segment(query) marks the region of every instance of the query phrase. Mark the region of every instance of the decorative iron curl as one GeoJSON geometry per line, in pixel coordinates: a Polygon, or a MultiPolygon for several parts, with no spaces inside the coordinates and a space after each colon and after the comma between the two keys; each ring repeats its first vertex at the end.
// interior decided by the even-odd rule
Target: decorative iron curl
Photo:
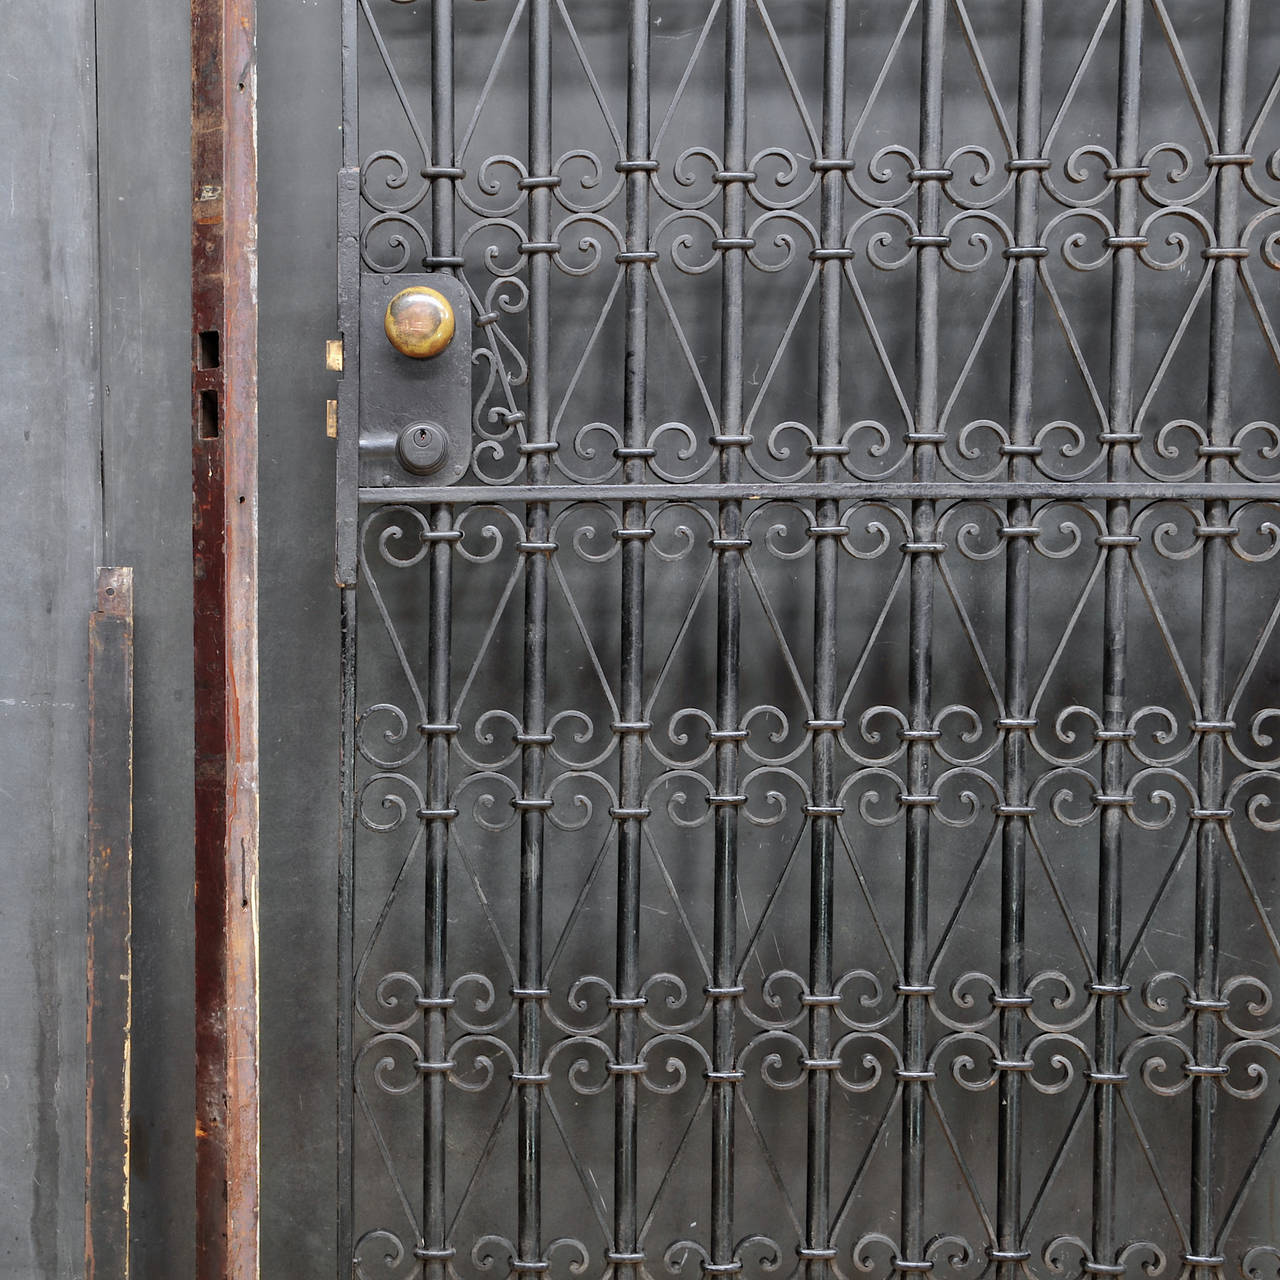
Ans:
{"type": "MultiPolygon", "coordinates": [[[[1198,231],[1203,242],[1202,248],[1207,249],[1214,247],[1215,239],[1213,227],[1206,218],[1195,210],[1182,205],[1159,208],[1142,221],[1138,234],[1149,241],[1158,225],[1164,233],[1164,244],[1174,251],[1173,258],[1158,258],[1147,245],[1138,250],[1139,257],[1146,266],[1158,271],[1176,270],[1187,262],[1192,248],[1191,236],[1176,224],[1167,230],[1160,225],[1169,219],[1179,219],[1198,231]]],[[[1213,267],[1206,261],[1201,272],[1209,272],[1213,267]]]]}
{"type": "Polygon", "coordinates": [[[399,192],[408,187],[411,174],[409,165],[403,156],[394,150],[384,149],[373,152],[364,158],[360,171],[360,186],[362,199],[378,213],[402,214],[410,212],[423,202],[430,190],[430,180],[425,180],[406,198],[388,199],[377,196],[372,190],[374,179],[389,191],[399,192]],[[383,176],[383,165],[391,166],[390,175],[383,176]]]}
{"type": "Polygon", "coordinates": [[[355,1067],[358,1088],[363,1088],[359,1084],[359,1073],[366,1067],[368,1059],[375,1059],[371,1072],[374,1083],[381,1092],[393,1096],[405,1096],[420,1086],[422,1078],[417,1066],[421,1056],[421,1048],[417,1041],[399,1032],[384,1032],[373,1036],[362,1045],[356,1056],[355,1067]],[[405,1080],[397,1080],[393,1073],[405,1070],[405,1080]]]}
{"type": "Polygon", "coordinates": [[[1045,1247],[1042,1256],[1049,1269],[1057,1274],[1094,1272],[1115,1266],[1122,1267],[1127,1275],[1129,1264],[1136,1261],[1144,1275],[1151,1277],[1163,1274],[1167,1261],[1164,1252],[1154,1243],[1147,1241],[1134,1241],[1127,1244],[1117,1252],[1114,1263],[1094,1258],[1091,1248],[1080,1236],[1064,1235],[1051,1240],[1045,1247]],[[1068,1264],[1074,1254],[1074,1265],[1068,1264]]]}
{"type": "Polygon", "coordinates": [[[647,735],[646,742],[649,749],[658,760],[670,769],[695,769],[709,760],[715,749],[714,741],[707,736],[716,728],[713,717],[702,708],[683,707],[670,714],[665,725],[665,739],[676,749],[688,746],[692,740],[701,739],[703,743],[696,747],[694,754],[687,758],[678,759],[664,751],[659,750],[653,734],[647,735]],[[687,724],[705,724],[705,730],[698,732],[681,727],[687,724]]]}
{"type": "Polygon", "coordinates": [[[379,1228],[366,1231],[355,1244],[352,1259],[353,1277],[357,1280],[405,1280],[420,1272],[420,1264],[400,1238],[388,1229],[379,1228]],[[401,1270],[407,1259],[409,1265],[401,1270]]]}
{"type": "Polygon", "coordinates": [[[507,776],[490,769],[484,769],[470,774],[459,782],[455,790],[454,805],[462,810],[461,800],[466,791],[487,785],[489,789],[480,791],[471,805],[471,816],[474,822],[485,831],[496,834],[509,829],[515,825],[519,817],[518,811],[510,805],[510,801],[519,798],[520,789],[517,783],[507,776]],[[499,794],[502,790],[508,793],[504,802],[500,802],[499,794]]]}
{"type": "Polygon", "coordinates": [[[411,748],[404,754],[379,755],[369,744],[368,738],[379,718],[386,717],[391,721],[380,733],[382,741],[393,747],[409,739],[410,719],[401,708],[390,703],[378,703],[366,707],[356,719],[356,742],[358,753],[371,763],[383,770],[400,770],[413,761],[425,747],[425,738],[420,734],[414,734],[411,748]]]}
{"type": "MultiPolygon", "coordinates": [[[[716,1274],[731,1268],[727,1264],[714,1261],[706,1248],[698,1242],[690,1240],[678,1240],[667,1247],[663,1255],[663,1262],[666,1269],[671,1275],[680,1275],[684,1273],[687,1263],[692,1259],[699,1260],[703,1273],[716,1274]]],[[[749,1250],[760,1254],[753,1264],[761,1270],[771,1272],[777,1270],[781,1264],[781,1250],[775,1241],[763,1235],[752,1235],[742,1238],[733,1246],[731,1257],[734,1272],[742,1270],[746,1265],[744,1256],[749,1250]]]]}
{"type": "Polygon", "coordinates": [[[1245,1100],[1255,1100],[1264,1094],[1272,1082],[1272,1074],[1263,1062],[1243,1060],[1244,1074],[1252,1083],[1248,1085],[1237,1085],[1232,1078],[1232,1066],[1235,1060],[1245,1054],[1267,1055],[1280,1061],[1280,1047],[1271,1040],[1253,1037],[1233,1041],[1222,1050],[1219,1056],[1219,1065],[1227,1070],[1219,1079],[1219,1084],[1223,1091],[1238,1099],[1245,1100]]]}
{"type": "Polygon", "coordinates": [[[524,243],[525,230],[516,222],[506,217],[489,216],[474,222],[459,238],[458,255],[467,257],[467,250],[478,237],[486,237],[489,242],[482,245],[481,256],[485,269],[494,277],[512,277],[525,270],[525,256],[520,250],[520,245],[524,243]],[[505,250],[512,255],[509,262],[502,262],[504,247],[493,238],[494,232],[500,232],[511,241],[505,250]]]}
{"type": "Polygon", "coordinates": [[[893,1078],[893,1074],[903,1069],[905,1064],[898,1047],[885,1034],[860,1028],[841,1036],[832,1047],[831,1056],[843,1064],[832,1072],[836,1085],[846,1092],[856,1094],[872,1092],[883,1081],[893,1078]],[[863,1079],[850,1075],[843,1062],[850,1049],[858,1046],[866,1046],[857,1063],[867,1074],[863,1079]]]}
{"type": "Polygon", "coordinates": [[[1029,803],[1040,808],[1044,792],[1056,787],[1049,799],[1049,807],[1055,819],[1064,826],[1083,827],[1093,821],[1099,811],[1092,798],[1097,786],[1097,780],[1086,771],[1073,766],[1061,766],[1048,771],[1036,780],[1029,793],[1029,803]],[[1073,802],[1086,807],[1084,813],[1068,813],[1066,805],[1073,802]]]}
{"type": "Polygon", "coordinates": [[[477,504],[464,508],[455,519],[454,528],[464,536],[454,544],[458,555],[472,564],[492,563],[509,546],[508,535],[512,544],[524,536],[524,530],[517,516],[507,509],[488,504],[477,504]],[[472,544],[477,537],[481,545],[476,549],[472,544]],[[504,531],[503,524],[510,527],[504,531]]]}
{"type": "Polygon", "coordinates": [[[904,817],[905,809],[896,797],[907,790],[904,779],[890,769],[875,766],[863,769],[849,776],[842,785],[836,797],[836,804],[845,805],[848,797],[858,791],[857,810],[862,820],[872,826],[883,827],[893,826],[904,817]],[[885,807],[888,812],[875,812],[873,807],[885,807]]]}
{"type": "Polygon", "coordinates": [[[757,152],[749,162],[747,168],[757,174],[756,179],[746,185],[748,197],[762,209],[773,211],[791,210],[797,208],[812,196],[821,180],[821,175],[806,167],[802,168],[795,153],[781,146],[772,146],[757,152]],[[789,191],[796,183],[797,178],[804,178],[798,191],[789,191]],[[776,193],[773,197],[766,193],[769,189],[776,193]],[[772,173],[766,171],[771,168],[777,171],[772,173]],[[777,162],[767,166],[766,161],[777,162]]]}
{"type": "Polygon", "coordinates": [[[1241,451],[1232,460],[1232,467],[1245,478],[1263,483],[1273,482],[1280,477],[1280,467],[1265,472],[1244,460],[1249,453],[1266,463],[1280,457],[1280,425],[1266,420],[1256,420],[1246,424],[1237,431],[1232,440],[1233,446],[1241,451]],[[1245,442],[1254,435],[1262,435],[1263,443],[1246,447],[1245,442]]]}
{"type": "MultiPolygon", "coordinates": [[[[547,809],[547,820],[561,831],[570,832],[581,831],[589,825],[595,813],[595,806],[589,796],[582,790],[570,792],[568,799],[576,816],[569,817],[563,804],[547,809]]],[[[562,774],[549,784],[546,789],[547,798],[554,801],[557,792],[564,786],[579,786],[588,781],[603,790],[610,805],[616,807],[617,796],[608,780],[598,773],[586,770],[580,770],[575,767],[573,771],[562,774]]]]}
{"type": "Polygon", "coordinates": [[[527,203],[528,192],[519,185],[529,175],[524,162],[516,156],[507,154],[494,154],[485,158],[476,172],[475,184],[482,196],[494,201],[501,201],[504,185],[503,174],[509,174],[512,194],[505,202],[486,205],[470,194],[465,184],[458,184],[455,189],[461,203],[480,219],[507,218],[527,203]]]}
{"type": "Polygon", "coordinates": [[[588,275],[595,271],[606,258],[605,250],[599,237],[588,230],[582,230],[574,247],[583,260],[575,264],[565,254],[565,237],[571,228],[595,228],[612,238],[615,253],[625,250],[625,238],[615,225],[597,214],[589,213],[574,213],[562,220],[553,231],[551,238],[561,245],[553,255],[553,260],[558,269],[568,276],[579,277],[588,275]]]}
{"type": "Polygon", "coordinates": [[[475,770],[498,771],[506,768],[519,757],[521,748],[517,739],[521,726],[517,717],[503,708],[492,708],[480,714],[472,724],[470,737],[483,748],[493,746],[498,739],[498,732],[493,726],[506,726],[510,732],[510,747],[503,749],[500,757],[495,760],[481,760],[478,753],[468,749],[470,745],[467,735],[460,735],[456,742],[458,755],[475,770]]]}
{"type": "Polygon", "coordinates": [[[740,1008],[745,1017],[757,1027],[767,1030],[788,1030],[797,1026],[808,1016],[808,1009],[803,1001],[808,992],[808,984],[800,974],[788,969],[771,971],[761,982],[760,993],[762,1003],[774,1013],[772,1017],[756,1013],[744,1000],[740,1008]],[[794,988],[787,993],[781,989],[784,983],[794,988]],[[789,1005],[791,1012],[786,1011],[789,1005]]]}
{"type": "Polygon", "coordinates": [[[562,1054],[572,1050],[583,1050],[584,1054],[570,1062],[566,1075],[567,1082],[574,1092],[584,1097],[598,1095],[611,1087],[614,1078],[609,1068],[615,1065],[617,1061],[612,1049],[606,1042],[595,1036],[584,1034],[572,1034],[554,1042],[545,1058],[542,1069],[543,1074],[550,1076],[556,1061],[562,1054]],[[602,1056],[604,1072],[599,1082],[592,1082],[586,1077],[592,1066],[585,1050],[596,1050],[602,1056]]]}
{"type": "Polygon", "coordinates": [[[375,985],[374,1000],[378,1008],[400,1013],[398,1017],[380,1018],[370,1012],[361,995],[359,978],[356,983],[355,1006],[357,1014],[373,1029],[380,1032],[406,1032],[421,1016],[421,1011],[416,1001],[423,996],[423,989],[419,981],[413,975],[403,971],[394,971],[383,974],[375,985]],[[402,988],[409,994],[407,999],[397,993],[397,988],[402,988]]]}
{"type": "Polygon", "coordinates": [[[568,546],[578,558],[589,564],[598,565],[616,558],[621,543],[612,535],[621,527],[621,519],[617,510],[606,503],[582,500],[570,504],[557,514],[551,525],[551,540],[561,547],[568,546]],[[563,533],[564,526],[575,520],[582,521],[566,540],[563,533]],[[585,517],[594,517],[600,524],[590,523],[585,517]],[[593,542],[599,544],[598,549],[592,549],[593,542]]]}
{"type": "Polygon", "coordinates": [[[762,1081],[772,1089],[783,1091],[794,1089],[804,1083],[809,1078],[803,1062],[809,1049],[804,1041],[791,1031],[769,1028],[752,1036],[740,1050],[736,1064],[737,1069],[744,1071],[750,1059],[757,1051],[761,1052],[758,1072],[762,1081]],[[782,1051],[787,1048],[794,1050],[793,1064],[797,1073],[793,1076],[780,1074],[787,1061],[782,1051]]]}
{"type": "Polygon", "coordinates": [[[845,972],[833,985],[833,993],[839,1001],[832,1006],[836,1019],[846,1027],[859,1033],[875,1031],[887,1025],[900,1014],[902,997],[895,992],[887,1007],[881,1007],[888,992],[886,986],[877,975],[869,970],[860,968],[845,972]],[[852,986],[855,982],[866,984],[870,989],[858,997],[856,1004],[864,1010],[880,1010],[869,1020],[861,1020],[851,1015],[845,1007],[846,995],[852,991],[852,986]]]}
{"type": "MultiPolygon", "coordinates": [[[[940,255],[943,261],[952,269],[958,272],[969,274],[977,272],[992,258],[996,243],[983,227],[990,228],[1006,249],[1014,243],[1013,232],[1004,221],[992,214],[976,209],[967,209],[949,218],[941,232],[953,242],[942,248],[940,255]],[[978,256],[973,261],[966,261],[956,254],[953,247],[957,229],[967,223],[978,223],[977,227],[969,231],[965,241],[970,248],[977,250],[978,256]]],[[[1013,261],[1008,259],[1003,269],[1007,277],[1013,271],[1013,261]]]]}
{"type": "Polygon", "coordinates": [[[666,988],[666,994],[659,1003],[672,1012],[687,1008],[690,994],[686,983],[675,973],[662,972],[651,975],[642,985],[639,992],[647,1001],[640,1014],[641,1020],[648,1027],[662,1033],[678,1033],[690,1030],[700,1022],[710,1003],[704,999],[694,1012],[692,1017],[680,1023],[663,1023],[651,1011],[654,1005],[654,992],[666,988]]]}
{"type": "MultiPolygon", "coordinates": [[[[882,500],[864,500],[855,503],[841,513],[841,523],[849,527],[850,532],[840,536],[839,545],[852,557],[859,560],[869,560],[877,558],[889,550],[901,539],[910,537],[910,527],[906,513],[898,507],[882,500]],[[876,540],[868,548],[855,541],[861,534],[869,535],[876,540]],[[861,517],[868,515],[873,517],[860,523],[861,517]]],[[[851,431],[865,424],[855,424],[851,431]]]]}
{"type": "Polygon", "coordinates": [[[681,1032],[665,1031],[646,1040],[636,1058],[646,1067],[645,1072],[639,1077],[647,1090],[658,1095],[672,1095],[682,1090],[690,1077],[689,1068],[674,1051],[677,1047],[690,1052],[700,1065],[703,1073],[713,1070],[712,1061],[706,1049],[693,1038],[681,1032]],[[667,1077],[666,1082],[650,1069],[650,1057],[665,1049],[668,1055],[661,1066],[667,1077]]]}
{"type": "Polygon", "coordinates": [[[480,1093],[487,1089],[498,1077],[498,1059],[505,1059],[509,1072],[518,1071],[518,1060],[512,1047],[498,1036],[487,1033],[468,1033],[454,1040],[447,1051],[452,1062],[447,1078],[452,1086],[466,1093],[480,1093]],[[469,1078],[468,1070],[478,1070],[478,1078],[469,1078]]]}
{"type": "Polygon", "coordinates": [[[905,203],[915,191],[909,175],[920,166],[916,154],[904,144],[889,144],[876,151],[865,165],[865,172],[872,182],[882,187],[887,187],[896,180],[903,184],[900,190],[877,197],[863,187],[854,177],[855,170],[846,170],[846,183],[861,202],[879,211],[905,203]]]}
{"type": "Polygon", "coordinates": [[[1194,994],[1194,988],[1184,976],[1172,971],[1159,971],[1146,978],[1137,992],[1140,1009],[1131,992],[1125,992],[1121,997],[1121,1006],[1129,1020],[1141,1030],[1151,1035],[1169,1035],[1182,1030],[1190,1024],[1193,1014],[1185,1002],[1194,994]],[[1163,993],[1168,988],[1177,998],[1171,998],[1163,993]],[[1148,1017],[1146,1010],[1155,1017],[1148,1017]]]}
{"type": "Polygon", "coordinates": [[[616,201],[621,193],[625,182],[625,175],[619,173],[611,186],[602,188],[606,170],[601,158],[588,149],[576,149],[565,152],[552,167],[552,175],[562,180],[553,189],[554,198],[568,211],[575,214],[589,214],[598,213],[616,201]],[[570,199],[567,190],[571,185],[584,195],[582,199],[570,199]],[[578,176],[574,174],[575,162],[582,162],[586,171],[578,176]]]}
{"type": "Polygon", "coordinates": [[[943,167],[952,171],[952,176],[943,180],[943,188],[951,202],[966,211],[987,210],[1008,196],[1016,180],[1016,174],[997,164],[994,156],[987,148],[974,144],[968,144],[955,149],[947,159],[943,167]],[[986,194],[970,195],[963,194],[965,186],[981,194],[984,188],[992,187],[986,194]],[[966,178],[964,172],[965,168],[971,169],[966,178]],[[972,165],[964,165],[963,161],[971,161],[972,165]]]}
{"type": "MultiPolygon", "coordinates": [[[[759,271],[770,275],[783,271],[796,259],[797,249],[796,237],[786,227],[790,226],[799,231],[808,240],[810,249],[818,247],[819,239],[817,231],[808,220],[791,211],[768,211],[754,220],[747,229],[746,237],[757,242],[761,237],[762,228],[782,223],[782,229],[774,229],[771,241],[773,248],[781,251],[782,257],[776,262],[767,261],[754,247],[746,250],[747,260],[759,271]]],[[[816,264],[812,264],[811,271],[816,271],[816,264]]]]}
{"type": "Polygon", "coordinates": [[[1051,198],[1071,211],[1084,210],[1103,202],[1114,189],[1114,180],[1105,176],[1107,171],[1116,167],[1116,161],[1111,151],[1098,144],[1086,144],[1070,152],[1062,167],[1063,176],[1074,186],[1081,187],[1092,180],[1103,179],[1099,189],[1077,196],[1068,195],[1051,177],[1053,170],[1046,167],[1041,173],[1041,184],[1051,198]],[[1101,169],[1101,174],[1094,172],[1095,165],[1101,169]]]}
{"type": "Polygon", "coordinates": [[[775,827],[786,817],[788,809],[786,792],[780,791],[776,786],[766,788],[762,801],[769,807],[755,813],[751,807],[751,784],[763,778],[785,778],[793,784],[806,804],[810,800],[809,785],[794,769],[789,769],[777,764],[763,764],[746,775],[741,782],[742,794],[749,797],[748,802],[742,806],[742,816],[754,827],[775,827]]]}
{"type": "MultiPolygon", "coordinates": [[[[566,709],[555,714],[548,723],[547,730],[555,739],[548,748],[549,755],[562,766],[594,781],[600,781],[597,775],[587,772],[594,769],[616,752],[617,740],[611,733],[606,736],[606,747],[589,759],[575,760],[568,757],[559,744],[565,741],[566,735],[557,731],[562,724],[575,723],[580,727],[569,735],[573,742],[580,746],[592,741],[597,732],[595,722],[586,712],[575,709],[566,709]]],[[[612,786],[606,783],[605,788],[612,800],[613,796],[612,786]]]]}
{"type": "Polygon", "coordinates": [[[655,192],[661,200],[674,210],[685,212],[700,209],[714,201],[719,193],[719,186],[714,182],[715,174],[723,169],[722,161],[714,151],[702,146],[695,146],[684,149],[676,158],[670,172],[677,186],[690,190],[691,194],[684,198],[665,187],[656,171],[651,179],[655,192]],[[704,180],[707,185],[705,192],[698,194],[692,191],[704,180]],[[705,174],[699,174],[698,170],[703,164],[707,165],[705,174]]]}
{"type": "Polygon", "coordinates": [[[369,776],[358,789],[356,808],[360,823],[368,830],[378,833],[388,833],[399,828],[410,814],[411,806],[402,795],[397,794],[391,787],[403,788],[412,797],[414,814],[426,805],[423,794],[415,782],[403,773],[384,769],[369,776]],[[370,797],[380,795],[380,808],[390,811],[392,816],[389,820],[379,821],[374,818],[367,806],[370,797]]]}
{"type": "Polygon", "coordinates": [[[617,455],[617,450],[623,448],[623,438],[621,432],[611,424],[600,421],[589,421],[579,426],[573,433],[571,444],[574,455],[589,463],[601,457],[601,450],[588,440],[594,436],[603,436],[608,450],[604,455],[608,460],[604,469],[598,475],[590,475],[578,472],[566,465],[563,455],[557,455],[556,467],[572,482],[585,485],[604,484],[616,477],[622,471],[623,461],[617,455]]]}
{"type": "Polygon", "coordinates": [[[498,1016],[488,1021],[476,1021],[469,1011],[482,1016],[492,1012],[497,1000],[497,992],[491,979],[483,973],[470,972],[459,975],[450,986],[449,995],[453,1002],[450,1008],[451,1019],[465,1032],[481,1035],[493,1033],[512,1020],[518,1007],[513,998],[498,1016]],[[479,994],[470,996],[465,1004],[469,1015],[464,1017],[460,1011],[464,1006],[461,994],[473,987],[479,988],[479,994]]]}
{"type": "Polygon", "coordinates": [[[1026,1011],[1027,1020],[1039,1030],[1048,1034],[1063,1035],[1082,1025],[1093,1013],[1095,1002],[1092,998],[1080,1001],[1080,1007],[1073,1012],[1072,1007],[1080,998],[1080,993],[1071,978],[1059,969],[1041,970],[1030,976],[1024,984],[1024,992],[1032,1000],[1026,1011]],[[1046,1003],[1049,1010],[1061,1016],[1054,1020],[1045,1010],[1046,1003]],[[1048,994],[1047,1000],[1042,998],[1042,991],[1048,994]]]}
{"type": "Polygon", "coordinates": [[[413,256],[415,240],[420,247],[424,257],[431,255],[431,243],[424,227],[408,213],[388,212],[378,214],[367,222],[361,232],[360,245],[361,260],[368,271],[386,274],[396,274],[404,270],[413,256]],[[385,237],[385,248],[396,256],[381,261],[373,243],[376,233],[381,233],[384,228],[390,231],[385,237]]]}
{"type": "Polygon", "coordinates": [[[1244,1002],[1244,1013],[1253,1019],[1260,1021],[1271,1011],[1274,1005],[1273,993],[1268,985],[1255,975],[1240,974],[1233,977],[1221,986],[1221,998],[1228,1006],[1219,1013],[1223,1024],[1241,1039],[1270,1038],[1280,1034],[1280,1022],[1251,1026],[1243,1025],[1239,1014],[1232,1012],[1236,996],[1251,991],[1255,993],[1254,998],[1244,1002]]]}
{"type": "MultiPolygon", "coordinates": [[[[1064,263],[1073,270],[1086,273],[1101,269],[1111,261],[1114,251],[1106,242],[1115,237],[1116,231],[1110,219],[1096,209],[1078,206],[1057,215],[1047,223],[1041,234],[1044,244],[1051,244],[1057,231],[1078,223],[1084,224],[1078,229],[1073,229],[1061,239],[1058,251],[1064,263]],[[1083,257],[1081,252],[1089,242],[1089,231],[1100,235],[1103,242],[1102,251],[1096,258],[1083,257]]],[[[1045,259],[1041,264],[1042,273],[1047,271],[1045,259]]]]}
{"type": "Polygon", "coordinates": [[[475,1241],[471,1251],[472,1263],[482,1271],[492,1271],[496,1263],[506,1258],[506,1275],[526,1269],[545,1270],[553,1254],[567,1251],[573,1259],[566,1264],[569,1273],[576,1276],[584,1274],[589,1267],[590,1255],[584,1243],[572,1237],[562,1237],[552,1240],[544,1247],[542,1259],[522,1259],[514,1244],[505,1237],[495,1234],[486,1234],[475,1241]]]}
{"type": "Polygon", "coordinates": [[[895,1272],[933,1272],[937,1263],[941,1260],[951,1272],[963,1274],[977,1262],[977,1255],[969,1243],[959,1235],[938,1235],[929,1240],[920,1259],[905,1259],[901,1257],[897,1244],[891,1237],[879,1232],[865,1233],[853,1246],[851,1260],[856,1270],[869,1274],[882,1265],[886,1279],[895,1272]],[[878,1264],[877,1254],[885,1255],[878,1264]]]}
{"type": "Polygon", "coordinates": [[[1199,186],[1190,191],[1171,191],[1165,194],[1156,185],[1157,171],[1161,166],[1156,163],[1159,157],[1167,157],[1163,173],[1158,179],[1170,187],[1179,187],[1191,178],[1197,167],[1189,149],[1176,141],[1167,141],[1155,145],[1145,153],[1141,167],[1150,170],[1149,174],[1139,179],[1140,188],[1146,198],[1153,204],[1164,207],[1193,205],[1209,191],[1215,180],[1215,171],[1210,168],[1199,186]]]}
{"type": "MultiPolygon", "coordinates": [[[[1248,788],[1266,786],[1273,789],[1271,794],[1263,790],[1257,790],[1248,800],[1244,807],[1250,825],[1261,832],[1272,832],[1280,830],[1280,797],[1274,791],[1280,788],[1280,780],[1272,769],[1251,771],[1241,775],[1233,781],[1224,798],[1224,809],[1236,809],[1240,797],[1247,794],[1248,788]],[[1267,813],[1275,813],[1275,817],[1267,817],[1267,813]]],[[[1261,713],[1269,716],[1271,712],[1261,713]]]]}
{"type": "Polygon", "coordinates": [[[681,227],[680,234],[673,236],[666,256],[677,269],[687,275],[697,276],[710,271],[721,262],[721,252],[714,248],[714,242],[724,236],[720,224],[710,215],[697,208],[685,208],[669,214],[660,221],[651,236],[651,243],[657,250],[668,232],[681,227]],[[689,257],[690,252],[694,250],[697,242],[693,231],[699,229],[712,241],[707,247],[708,256],[705,260],[689,257]]]}
{"type": "Polygon", "coordinates": [[[1121,1059],[1121,1073],[1132,1077],[1132,1067],[1140,1061],[1139,1075],[1146,1087],[1160,1096],[1173,1097],[1187,1090],[1193,1078],[1183,1070],[1176,1070],[1161,1050],[1170,1049],[1180,1060],[1181,1069],[1194,1064],[1194,1056],[1190,1047],[1182,1041],[1169,1034],[1161,1033],[1138,1038],[1126,1049],[1121,1059]],[[1176,1077],[1170,1082],[1164,1082],[1162,1078],[1171,1075],[1176,1077]]]}
{"type": "Polygon", "coordinates": [[[1236,507],[1231,513],[1230,522],[1237,532],[1228,539],[1228,544],[1235,557],[1247,563],[1263,563],[1274,559],[1280,551],[1280,504],[1273,500],[1256,499],[1236,507]],[[1260,539],[1264,541],[1260,549],[1250,550],[1247,543],[1260,539]],[[1277,519],[1264,519],[1265,514],[1272,514],[1277,519]]]}

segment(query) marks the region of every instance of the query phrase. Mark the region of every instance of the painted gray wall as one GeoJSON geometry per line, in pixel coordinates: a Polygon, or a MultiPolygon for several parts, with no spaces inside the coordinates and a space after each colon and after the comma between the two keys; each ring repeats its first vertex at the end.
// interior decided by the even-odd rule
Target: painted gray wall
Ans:
{"type": "Polygon", "coordinates": [[[82,1234],[86,736],[86,629],[102,535],[101,505],[94,97],[90,7],[83,0],[49,0],[6,25],[0,95],[3,189],[0,193],[0,344],[5,366],[0,392],[0,552],[5,598],[0,608],[0,864],[0,1151],[0,1275],[42,1277],[78,1275],[75,1242],[82,1234]]]}

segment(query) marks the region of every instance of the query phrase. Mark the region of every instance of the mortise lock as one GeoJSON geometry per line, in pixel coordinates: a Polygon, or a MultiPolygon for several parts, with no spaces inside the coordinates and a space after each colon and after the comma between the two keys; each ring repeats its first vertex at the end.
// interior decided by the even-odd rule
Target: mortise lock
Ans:
{"type": "Polygon", "coordinates": [[[396,350],[414,359],[427,359],[438,355],[448,347],[455,333],[455,318],[453,309],[447,298],[437,290],[424,286],[414,286],[402,290],[391,299],[386,308],[384,326],[386,336],[396,350]]]}
{"type": "Polygon", "coordinates": [[[360,327],[356,342],[347,334],[346,379],[358,373],[358,472],[361,488],[427,490],[456,483],[466,474],[473,448],[471,301],[464,283],[444,273],[365,273],[360,280],[360,327]]]}

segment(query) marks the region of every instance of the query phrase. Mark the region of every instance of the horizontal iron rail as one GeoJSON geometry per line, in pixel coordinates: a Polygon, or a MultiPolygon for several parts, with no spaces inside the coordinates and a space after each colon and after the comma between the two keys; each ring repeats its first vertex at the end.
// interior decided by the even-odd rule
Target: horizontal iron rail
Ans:
{"type": "Polygon", "coordinates": [[[467,486],[427,489],[415,487],[361,487],[359,500],[364,504],[407,504],[422,503],[464,505],[530,501],[682,501],[691,500],[798,501],[818,499],[920,499],[993,501],[1016,498],[1078,500],[1167,500],[1280,501],[1280,484],[1259,482],[1217,483],[1128,482],[1124,483],[1049,481],[973,483],[949,481],[884,483],[860,481],[824,483],[672,483],[467,486]]]}

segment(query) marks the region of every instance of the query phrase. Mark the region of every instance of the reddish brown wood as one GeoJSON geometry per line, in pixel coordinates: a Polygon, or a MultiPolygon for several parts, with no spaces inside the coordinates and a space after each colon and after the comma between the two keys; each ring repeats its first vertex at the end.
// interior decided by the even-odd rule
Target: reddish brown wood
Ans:
{"type": "Polygon", "coordinates": [[[247,1280],[258,1275],[258,977],[257,476],[256,130],[255,0],[191,0],[193,92],[192,127],[193,189],[192,316],[195,753],[196,1162],[197,1280],[247,1280]]]}
{"type": "Polygon", "coordinates": [[[84,1274],[87,1280],[129,1280],[130,1189],[129,1168],[131,1014],[132,1010],[131,897],[133,742],[133,584],[131,568],[99,568],[96,606],[89,623],[89,787],[86,1066],[86,1161],[84,1274]]]}

